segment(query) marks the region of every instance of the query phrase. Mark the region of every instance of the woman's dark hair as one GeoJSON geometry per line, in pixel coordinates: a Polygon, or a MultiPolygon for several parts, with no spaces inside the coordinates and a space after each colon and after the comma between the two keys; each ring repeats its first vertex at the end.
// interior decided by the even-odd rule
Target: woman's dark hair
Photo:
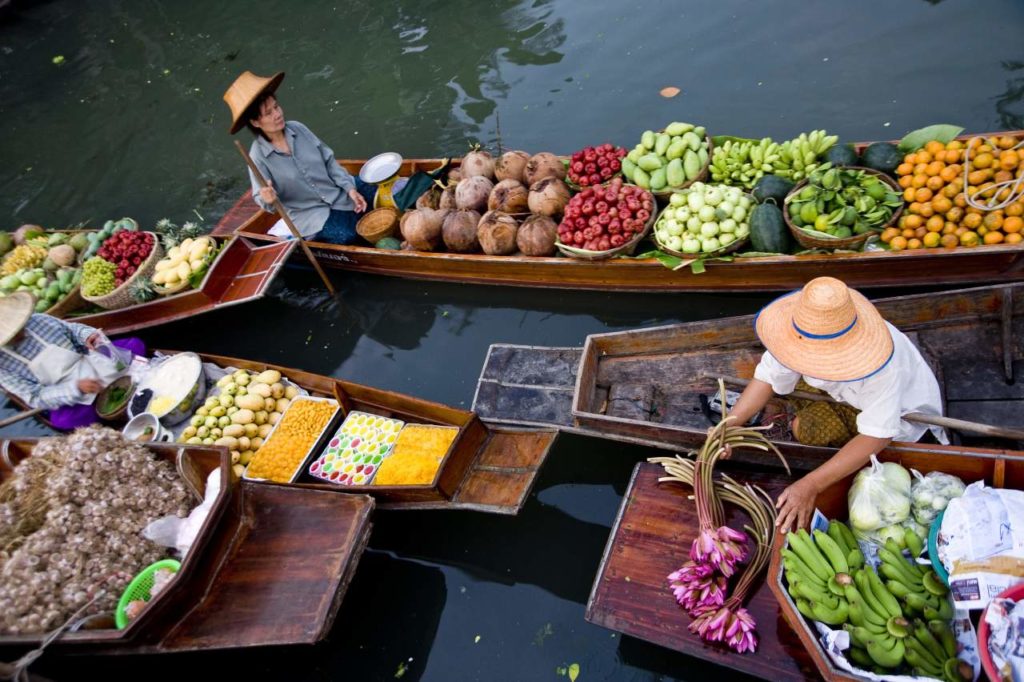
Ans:
{"type": "Polygon", "coordinates": [[[262,130],[252,125],[251,121],[260,118],[263,104],[269,99],[275,97],[274,92],[262,92],[243,113],[243,119],[247,128],[256,136],[262,137],[265,139],[269,139],[262,130]]]}

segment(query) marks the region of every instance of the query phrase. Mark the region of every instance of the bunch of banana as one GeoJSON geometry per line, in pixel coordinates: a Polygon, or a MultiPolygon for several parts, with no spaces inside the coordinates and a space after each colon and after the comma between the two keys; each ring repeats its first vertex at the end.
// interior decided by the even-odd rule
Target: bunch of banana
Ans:
{"type": "MultiPolygon", "coordinates": [[[[782,552],[789,593],[804,616],[831,626],[841,626],[850,633],[851,647],[846,654],[855,665],[883,674],[904,665],[913,673],[949,682],[964,682],[972,677],[970,667],[957,659],[956,639],[949,623],[953,616],[952,606],[946,596],[948,589],[931,569],[924,569],[906,560],[893,539],[879,550],[880,570],[867,566],[850,529],[842,522],[832,521],[827,532],[814,531],[813,536],[802,530],[788,535],[788,546],[782,552]]],[[[909,530],[904,539],[912,551],[923,544],[919,536],[909,530]]]]}
{"type": "Polygon", "coordinates": [[[779,144],[766,137],[758,141],[739,141],[729,140],[714,149],[710,166],[711,178],[720,183],[742,186],[750,190],[762,176],[769,173],[797,182],[822,165],[819,160],[838,140],[838,136],[828,136],[824,130],[816,130],[809,133],[802,133],[799,137],[779,144]]]}

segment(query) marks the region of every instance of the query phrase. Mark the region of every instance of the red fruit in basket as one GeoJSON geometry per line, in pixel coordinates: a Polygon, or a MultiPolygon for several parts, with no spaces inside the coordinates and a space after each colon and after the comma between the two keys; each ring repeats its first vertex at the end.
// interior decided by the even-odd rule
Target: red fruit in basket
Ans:
{"type": "Polygon", "coordinates": [[[586,176],[580,176],[577,181],[577,183],[581,186],[588,186],[590,185],[590,181],[588,177],[586,176]]]}
{"type": "Polygon", "coordinates": [[[609,237],[602,237],[599,241],[599,246],[600,250],[607,250],[611,248],[611,243],[609,237]]]}
{"type": "Polygon", "coordinates": [[[599,213],[606,213],[609,207],[608,202],[598,199],[595,204],[595,210],[599,213]]]}
{"type": "Polygon", "coordinates": [[[636,219],[642,222],[646,222],[650,217],[650,211],[646,209],[642,209],[636,213],[636,219]]]}
{"type": "Polygon", "coordinates": [[[622,245],[626,242],[621,234],[613,234],[610,238],[610,243],[612,247],[617,247],[622,245]]]}
{"type": "Polygon", "coordinates": [[[134,256],[132,259],[132,264],[137,267],[138,266],[142,263],[142,258],[138,256],[134,256]]]}
{"type": "Polygon", "coordinates": [[[582,214],[588,216],[594,213],[594,203],[589,200],[584,202],[581,208],[582,214]]]}
{"type": "Polygon", "coordinates": [[[584,165],[583,170],[588,174],[594,174],[597,170],[597,164],[593,162],[589,162],[584,165]]]}
{"type": "Polygon", "coordinates": [[[617,218],[612,218],[609,222],[607,229],[610,234],[616,234],[620,232],[622,228],[621,221],[617,218]]]}
{"type": "Polygon", "coordinates": [[[613,172],[618,172],[621,168],[621,163],[618,159],[614,159],[609,162],[608,168],[613,172]]]}
{"type": "Polygon", "coordinates": [[[601,213],[598,217],[599,222],[602,226],[606,226],[610,223],[611,217],[606,213],[601,213]]]}
{"type": "Polygon", "coordinates": [[[574,241],[575,245],[579,246],[585,243],[586,239],[581,232],[577,232],[574,241]]]}
{"type": "Polygon", "coordinates": [[[573,172],[578,174],[582,172],[585,166],[583,162],[576,160],[571,164],[571,168],[573,172]]]}
{"type": "Polygon", "coordinates": [[[584,154],[584,160],[588,163],[596,161],[596,153],[592,148],[588,148],[584,154]]]}
{"type": "Polygon", "coordinates": [[[598,185],[601,183],[601,179],[600,175],[595,172],[589,176],[592,185],[598,185]]]}

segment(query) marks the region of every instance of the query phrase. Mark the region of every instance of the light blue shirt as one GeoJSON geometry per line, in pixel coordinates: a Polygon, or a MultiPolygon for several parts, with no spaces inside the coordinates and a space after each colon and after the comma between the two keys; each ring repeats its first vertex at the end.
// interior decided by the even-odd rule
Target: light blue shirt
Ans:
{"type": "MultiPolygon", "coordinates": [[[[336,162],[333,151],[302,124],[296,121],[286,121],[284,133],[292,154],[286,154],[262,137],[256,137],[250,149],[250,156],[263,175],[272,186],[302,236],[309,237],[322,230],[331,210],[351,211],[356,207],[347,193],[356,187],[353,177],[336,162]]],[[[258,181],[250,169],[250,176],[254,200],[264,211],[273,212],[274,208],[260,200],[258,181]]]]}
{"type": "MultiPolygon", "coordinates": [[[[32,408],[52,409],[71,404],[83,395],[77,387],[77,382],[71,381],[51,386],[41,384],[25,363],[6,352],[0,352],[0,387],[13,394],[32,408]]],[[[51,316],[37,313],[32,315],[25,327],[46,342],[83,355],[87,354],[86,341],[97,329],[85,325],[63,321],[51,316]]],[[[7,346],[27,360],[31,360],[43,350],[43,345],[30,335],[26,333],[21,341],[7,346]]]]}

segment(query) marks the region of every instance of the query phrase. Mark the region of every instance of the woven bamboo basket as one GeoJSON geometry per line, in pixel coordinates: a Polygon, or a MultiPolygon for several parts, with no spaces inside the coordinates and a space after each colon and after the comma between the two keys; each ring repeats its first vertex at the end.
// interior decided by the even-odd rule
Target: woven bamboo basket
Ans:
{"type": "MultiPolygon", "coordinates": [[[[905,203],[896,209],[888,222],[881,226],[869,232],[845,238],[821,238],[810,234],[792,222],[789,213],[789,198],[795,196],[808,184],[808,180],[804,179],[794,187],[787,196],[783,209],[784,220],[795,240],[806,249],[833,249],[856,250],[863,246],[870,236],[881,233],[886,227],[896,224],[904,209],[905,203]]],[[[902,194],[903,190],[895,180],[886,174],[866,167],[850,166],[843,169],[863,171],[876,176],[891,187],[896,192],[902,194]]]]}
{"type": "Polygon", "coordinates": [[[131,286],[142,277],[151,277],[155,270],[156,263],[163,258],[164,252],[159,237],[155,233],[147,232],[154,238],[154,245],[149,256],[139,266],[130,278],[114,290],[105,295],[97,297],[90,297],[82,294],[83,299],[107,310],[114,310],[127,307],[138,303],[131,295],[131,286]]]}
{"type": "Polygon", "coordinates": [[[80,291],[80,285],[76,285],[65,296],[45,313],[54,317],[61,318],[84,306],[84,300],[80,291]]]}
{"type": "MultiPolygon", "coordinates": [[[[677,187],[666,188],[658,191],[650,190],[659,204],[664,205],[673,193],[687,188],[697,182],[704,182],[710,177],[710,165],[714,147],[712,139],[710,135],[706,133],[705,138],[708,145],[708,159],[701,169],[697,176],[692,180],[687,181],[677,187]]],[[[658,132],[663,134],[664,130],[658,132]]]]}
{"type": "Polygon", "coordinates": [[[557,241],[555,245],[563,255],[587,261],[597,261],[609,259],[621,255],[632,255],[638,244],[648,236],[656,220],[658,213],[653,210],[642,231],[634,236],[630,241],[618,247],[604,251],[593,251],[570,246],[557,241]]]}
{"type": "Polygon", "coordinates": [[[356,232],[364,239],[373,245],[380,240],[394,235],[398,229],[400,213],[397,208],[387,206],[374,209],[366,213],[358,222],[356,226],[356,232]]]}

